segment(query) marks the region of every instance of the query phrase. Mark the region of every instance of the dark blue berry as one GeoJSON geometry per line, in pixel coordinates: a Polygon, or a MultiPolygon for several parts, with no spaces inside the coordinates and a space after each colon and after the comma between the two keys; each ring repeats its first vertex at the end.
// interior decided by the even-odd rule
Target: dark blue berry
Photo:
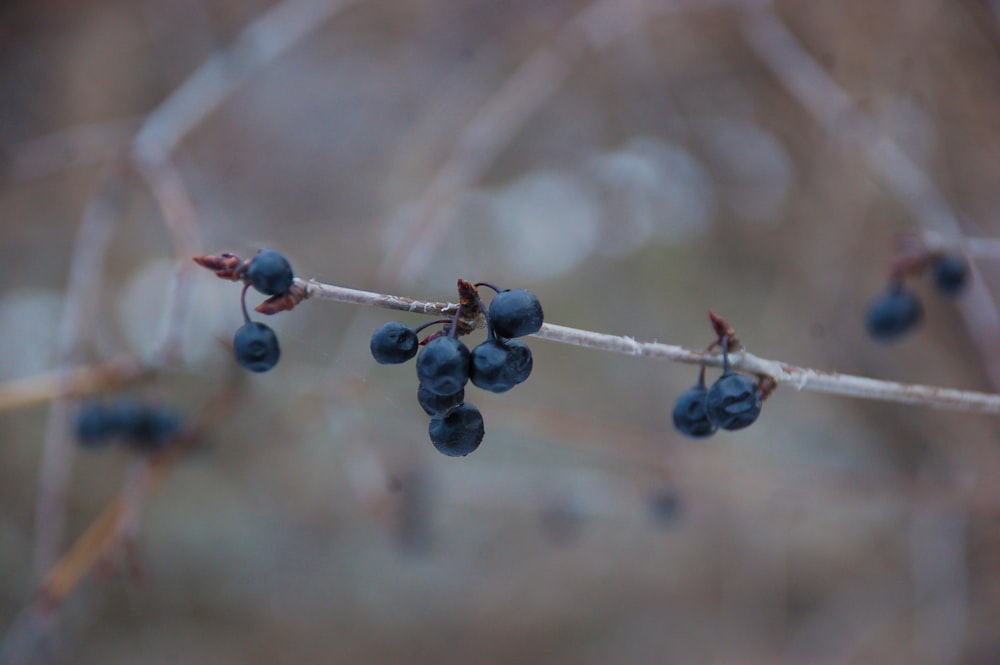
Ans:
{"type": "Polygon", "coordinates": [[[262,250],[250,261],[247,271],[247,276],[252,286],[260,293],[271,296],[284,293],[291,287],[294,277],[290,264],[284,256],[274,250],[262,250]]]}
{"type": "Polygon", "coordinates": [[[463,389],[469,377],[470,354],[468,348],[458,339],[450,337],[438,337],[427,343],[417,357],[417,371],[418,379],[429,392],[438,395],[452,395],[463,389]]]}
{"type": "Polygon", "coordinates": [[[962,256],[954,255],[941,255],[935,259],[933,267],[935,283],[939,291],[947,295],[956,295],[964,289],[967,281],[969,270],[968,264],[962,256]]]}
{"type": "Polygon", "coordinates": [[[487,340],[474,348],[471,353],[470,372],[470,379],[473,384],[482,389],[497,393],[502,393],[511,389],[516,383],[512,374],[508,369],[511,354],[509,348],[504,344],[496,340],[487,340]]]}
{"type": "Polygon", "coordinates": [[[511,380],[516,384],[523,383],[531,374],[533,367],[533,357],[530,348],[525,344],[517,340],[508,340],[506,343],[510,352],[507,363],[506,370],[511,380]]]}
{"type": "Polygon", "coordinates": [[[897,340],[919,324],[923,315],[923,308],[917,296],[904,288],[898,286],[890,289],[871,303],[868,308],[866,318],[866,326],[869,333],[874,339],[887,342],[897,340]]]}
{"type": "Polygon", "coordinates": [[[432,416],[445,416],[459,406],[464,403],[465,390],[462,389],[455,393],[450,395],[437,395],[430,392],[422,383],[418,385],[417,395],[419,404],[428,415],[432,416]]]}
{"type": "Polygon", "coordinates": [[[435,417],[431,419],[429,426],[429,433],[431,441],[438,451],[448,456],[455,457],[465,456],[477,449],[484,438],[484,422],[480,411],[473,405],[467,403],[458,407],[445,417],[435,417]]]}
{"type": "Polygon", "coordinates": [[[709,389],[706,398],[706,411],[708,419],[718,427],[727,430],[737,430],[747,427],[757,420],[762,408],[762,398],[758,384],[749,377],[744,375],[726,372],[709,389]]]}
{"type": "Polygon", "coordinates": [[[78,413],[75,425],[75,435],[80,444],[89,448],[98,448],[110,443],[118,434],[116,423],[110,418],[107,410],[102,404],[95,402],[89,402],[82,405],[78,413]]]}
{"type": "Polygon", "coordinates": [[[280,352],[277,337],[272,329],[266,325],[258,322],[248,322],[239,329],[235,335],[233,344],[235,357],[239,365],[250,371],[257,372],[265,372],[273,368],[279,360],[280,352]]]}
{"type": "Polygon", "coordinates": [[[156,407],[149,405],[140,406],[137,418],[127,427],[123,429],[123,436],[137,448],[148,451],[154,451],[160,448],[178,433],[181,423],[181,418],[173,412],[163,407],[156,407]]]}
{"type": "Polygon", "coordinates": [[[510,338],[523,336],[532,334],[540,330],[544,320],[542,308],[538,299],[533,293],[524,289],[514,289],[500,292],[494,296],[490,303],[488,310],[489,321],[495,333],[501,337],[510,338]]]}
{"type": "Polygon", "coordinates": [[[707,399],[708,391],[702,382],[679,395],[675,403],[672,414],[674,427],[681,433],[692,438],[705,438],[714,434],[718,428],[709,418],[707,412],[707,399]]]}
{"type": "Polygon", "coordinates": [[[403,323],[394,321],[383,324],[373,333],[370,343],[370,350],[375,360],[380,364],[399,364],[407,361],[417,354],[419,341],[416,332],[410,327],[403,323]]]}

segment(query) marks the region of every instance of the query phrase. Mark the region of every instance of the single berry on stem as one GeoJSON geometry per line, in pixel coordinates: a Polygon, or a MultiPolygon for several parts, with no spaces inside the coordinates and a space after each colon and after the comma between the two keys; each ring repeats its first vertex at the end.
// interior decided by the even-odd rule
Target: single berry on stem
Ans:
{"type": "Polygon", "coordinates": [[[478,448],[484,437],[484,422],[480,411],[473,405],[466,403],[456,408],[446,416],[431,418],[429,425],[429,436],[436,449],[447,456],[458,457],[467,455],[478,448]]]}
{"type": "Polygon", "coordinates": [[[245,323],[235,334],[233,342],[234,354],[238,364],[247,370],[260,373],[268,371],[276,365],[280,358],[280,349],[276,335],[270,327],[262,323],[250,321],[245,304],[246,285],[242,292],[241,303],[245,323]]]}
{"type": "Polygon", "coordinates": [[[400,364],[409,360],[417,354],[419,341],[416,333],[413,328],[401,322],[393,321],[382,325],[373,333],[370,343],[370,350],[375,360],[380,364],[400,364]]]}
{"type": "Polygon", "coordinates": [[[706,396],[706,412],[708,419],[718,427],[727,430],[737,430],[747,427],[755,422],[761,413],[762,399],[758,384],[749,377],[731,371],[728,358],[728,337],[723,337],[723,374],[710,388],[706,396]]]}
{"type": "Polygon", "coordinates": [[[247,269],[247,277],[250,283],[256,290],[265,295],[272,296],[284,293],[291,287],[294,277],[290,263],[282,254],[272,250],[262,250],[251,260],[247,269]]]}
{"type": "Polygon", "coordinates": [[[492,328],[499,337],[511,338],[529,335],[539,331],[544,321],[543,310],[537,297],[531,292],[524,289],[502,290],[494,296],[489,305],[488,314],[492,328]]]}
{"type": "Polygon", "coordinates": [[[428,391],[436,395],[452,395],[463,389],[469,378],[470,364],[470,352],[463,342],[457,339],[457,326],[460,309],[454,315],[448,336],[435,338],[426,344],[417,357],[417,374],[419,382],[423,384],[428,391]]]}
{"type": "Polygon", "coordinates": [[[883,294],[870,303],[866,315],[866,327],[868,332],[874,339],[885,342],[896,341],[918,325],[921,321],[923,316],[923,309],[919,299],[914,293],[906,289],[900,284],[894,284],[883,294]]]}
{"type": "Polygon", "coordinates": [[[951,254],[944,254],[935,258],[933,266],[935,284],[942,293],[952,296],[960,293],[966,285],[969,271],[969,265],[963,256],[951,254]]]}
{"type": "Polygon", "coordinates": [[[426,344],[417,357],[417,371],[418,379],[433,395],[452,395],[463,389],[469,377],[470,352],[463,342],[453,337],[439,337],[426,344]]]}
{"type": "Polygon", "coordinates": [[[697,384],[680,395],[675,402],[672,415],[674,427],[681,433],[691,438],[706,438],[711,436],[717,431],[717,426],[709,419],[707,411],[707,391],[704,380],[706,367],[702,366],[697,384]]]}

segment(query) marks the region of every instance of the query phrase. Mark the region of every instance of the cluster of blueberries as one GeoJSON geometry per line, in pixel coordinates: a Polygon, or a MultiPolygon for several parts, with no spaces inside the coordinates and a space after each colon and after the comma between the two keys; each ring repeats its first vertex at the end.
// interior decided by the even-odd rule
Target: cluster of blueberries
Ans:
{"type": "Polygon", "coordinates": [[[943,294],[953,297],[962,292],[968,280],[969,266],[965,258],[959,255],[943,253],[938,253],[917,258],[906,264],[891,277],[886,291],[869,304],[866,316],[866,328],[871,337],[879,341],[890,342],[898,340],[918,325],[923,320],[923,307],[917,295],[903,284],[903,275],[909,272],[915,273],[922,272],[929,267],[932,272],[936,288],[943,294]]]}
{"type": "Polygon", "coordinates": [[[385,323],[373,333],[370,343],[371,354],[379,364],[402,364],[417,355],[418,402],[430,417],[429,432],[431,442],[443,454],[454,457],[467,455],[478,448],[484,437],[484,422],[480,411],[472,404],[465,402],[465,387],[467,382],[489,392],[502,393],[525,381],[532,371],[533,361],[530,347],[515,338],[536,333],[543,324],[543,312],[538,297],[524,289],[503,290],[481,282],[475,286],[487,286],[496,292],[487,309],[475,298],[486,319],[488,332],[487,340],[470,350],[458,337],[459,310],[453,319],[433,321],[415,329],[397,321],[385,323]],[[420,342],[417,334],[426,327],[438,323],[447,323],[445,328],[420,342]]]}
{"type": "Polygon", "coordinates": [[[250,260],[245,269],[243,276],[247,283],[241,296],[241,305],[245,323],[235,334],[233,344],[234,352],[237,363],[244,368],[253,372],[266,372],[273,368],[280,360],[280,349],[275,331],[265,324],[250,320],[245,303],[246,290],[251,286],[263,295],[274,296],[286,293],[293,284],[294,277],[290,263],[282,254],[272,250],[262,250],[250,260]]]}
{"type": "Polygon", "coordinates": [[[705,366],[701,367],[697,384],[680,395],[675,403],[672,415],[674,427],[681,433],[692,438],[706,438],[713,435],[719,428],[732,431],[746,428],[757,420],[761,412],[763,395],[759,384],[750,377],[733,372],[729,366],[728,351],[728,338],[723,337],[721,344],[723,349],[723,373],[709,389],[705,384],[705,366]]]}
{"type": "Polygon", "coordinates": [[[164,406],[147,404],[126,397],[106,403],[95,401],[83,404],[78,413],[75,425],[76,438],[82,446],[89,448],[100,448],[116,441],[122,441],[141,451],[154,453],[174,437],[180,430],[182,419],[177,413],[164,406]]]}

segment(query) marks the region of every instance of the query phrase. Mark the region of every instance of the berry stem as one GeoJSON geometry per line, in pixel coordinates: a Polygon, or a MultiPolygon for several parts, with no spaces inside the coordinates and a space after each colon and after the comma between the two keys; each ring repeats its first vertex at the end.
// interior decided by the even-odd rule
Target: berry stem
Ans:
{"type": "Polygon", "coordinates": [[[242,313],[244,319],[244,323],[249,323],[251,322],[246,305],[246,295],[247,291],[250,287],[250,283],[246,283],[242,289],[240,301],[242,313]]]}
{"type": "Polygon", "coordinates": [[[491,283],[487,282],[479,282],[474,284],[475,287],[485,286],[491,289],[496,293],[500,293],[506,290],[499,287],[491,283]]]}
{"type": "MultiPolygon", "coordinates": [[[[487,341],[494,341],[496,336],[489,316],[488,310],[477,293],[474,298],[477,305],[482,313],[486,323],[487,333],[487,341]]],[[[474,285],[477,287],[483,285],[493,289],[493,287],[488,284],[484,283],[474,285]]]]}
{"type": "Polygon", "coordinates": [[[452,319],[446,318],[439,318],[425,323],[420,325],[413,329],[414,333],[418,334],[427,328],[434,325],[439,324],[447,324],[452,323],[452,319]]]}

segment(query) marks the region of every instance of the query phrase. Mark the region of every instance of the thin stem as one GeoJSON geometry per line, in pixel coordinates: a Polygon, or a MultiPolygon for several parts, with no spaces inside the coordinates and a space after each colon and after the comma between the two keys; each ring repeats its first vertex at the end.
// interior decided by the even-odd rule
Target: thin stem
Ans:
{"type": "MultiPolygon", "coordinates": [[[[941,409],[977,413],[1000,414],[1000,395],[914,384],[906,384],[801,367],[778,361],[761,358],[744,351],[734,358],[728,358],[729,366],[739,371],[772,378],[777,385],[788,385],[801,390],[941,409]]],[[[640,342],[631,337],[606,334],[547,323],[533,337],[549,341],[620,354],[717,367],[723,367],[723,355],[656,342],[640,342]]],[[[458,304],[423,301],[298,279],[297,283],[313,298],[428,314],[453,314],[458,304]]],[[[478,322],[477,328],[485,325],[485,320],[478,322]]]]}
{"type": "Polygon", "coordinates": [[[251,285],[249,284],[245,284],[242,290],[240,300],[241,308],[244,319],[245,325],[251,322],[246,305],[245,298],[247,291],[251,285]]]}
{"type": "Polygon", "coordinates": [[[443,324],[452,323],[452,319],[446,318],[440,318],[420,325],[414,328],[414,333],[418,334],[427,328],[433,325],[439,324],[443,324]]]}

